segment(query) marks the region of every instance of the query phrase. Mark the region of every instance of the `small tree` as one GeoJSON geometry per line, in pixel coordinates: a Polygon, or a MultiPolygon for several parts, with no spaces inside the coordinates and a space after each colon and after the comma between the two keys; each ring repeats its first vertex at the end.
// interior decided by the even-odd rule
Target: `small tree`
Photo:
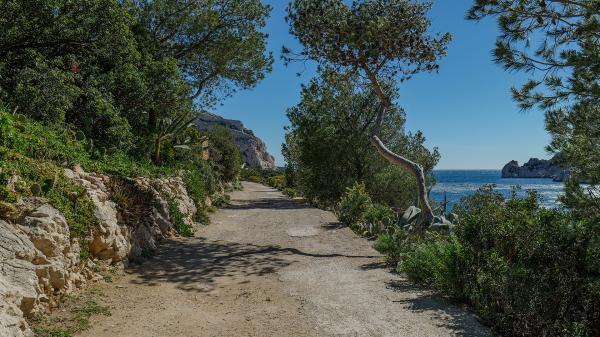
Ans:
{"type": "Polygon", "coordinates": [[[448,34],[432,36],[427,31],[431,23],[425,15],[432,5],[428,3],[413,3],[407,0],[388,0],[354,1],[349,6],[343,0],[294,0],[288,7],[287,19],[291,27],[290,32],[297,37],[303,46],[302,52],[298,55],[284,47],[283,56],[286,62],[311,59],[319,63],[319,67],[326,66],[334,68],[340,72],[349,72],[357,74],[370,83],[379,100],[379,107],[371,137],[371,142],[382,156],[392,163],[404,168],[416,178],[420,203],[423,210],[422,227],[431,223],[434,217],[428,198],[425,177],[422,166],[390,150],[380,139],[381,126],[387,113],[393,108],[392,99],[385,89],[388,84],[394,86],[399,76],[401,82],[422,71],[436,71],[438,67],[437,60],[445,54],[447,44],[452,37],[448,34]]]}
{"type": "MultiPolygon", "coordinates": [[[[414,203],[416,191],[412,177],[399,167],[389,163],[369,144],[378,111],[378,99],[368,82],[357,81],[357,76],[349,76],[326,69],[302,88],[301,99],[299,103],[287,111],[290,124],[286,129],[286,140],[283,150],[288,168],[297,173],[295,184],[304,197],[325,206],[336,204],[347,188],[357,181],[364,182],[367,190],[375,202],[398,208],[405,208],[414,203]]],[[[428,185],[433,181],[432,170],[439,158],[438,150],[430,151],[424,147],[424,138],[419,133],[413,134],[404,131],[405,113],[400,107],[393,107],[386,115],[380,130],[380,137],[392,151],[401,153],[410,160],[418,162],[422,165],[428,185]]],[[[395,89],[387,87],[390,96],[395,97],[395,89]]]]}

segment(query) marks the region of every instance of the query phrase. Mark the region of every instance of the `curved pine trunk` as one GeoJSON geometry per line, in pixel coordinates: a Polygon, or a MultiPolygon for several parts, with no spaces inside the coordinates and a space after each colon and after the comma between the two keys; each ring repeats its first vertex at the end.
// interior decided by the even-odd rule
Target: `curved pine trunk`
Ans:
{"type": "Polygon", "coordinates": [[[402,167],[415,177],[417,184],[420,202],[422,210],[422,216],[421,220],[417,225],[417,227],[427,227],[433,222],[434,216],[433,210],[429,203],[424,172],[422,166],[389,150],[383,143],[378,136],[374,135],[371,140],[372,143],[381,155],[392,164],[402,167]]]}
{"type": "Polygon", "coordinates": [[[376,118],[375,126],[372,135],[371,142],[382,156],[391,163],[395,165],[403,168],[415,177],[417,183],[420,205],[422,210],[421,220],[417,225],[418,228],[425,228],[431,225],[434,219],[434,213],[429,203],[424,172],[422,166],[389,150],[383,143],[379,137],[380,128],[383,122],[385,113],[392,105],[389,97],[384,92],[377,78],[376,74],[371,71],[363,62],[362,66],[373,85],[376,94],[380,100],[380,110],[376,118]]]}

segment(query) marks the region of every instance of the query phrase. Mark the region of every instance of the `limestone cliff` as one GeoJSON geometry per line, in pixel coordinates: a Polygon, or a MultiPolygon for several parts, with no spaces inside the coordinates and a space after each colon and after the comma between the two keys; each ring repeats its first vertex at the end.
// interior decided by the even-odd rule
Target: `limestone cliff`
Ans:
{"type": "Polygon", "coordinates": [[[276,168],[273,156],[267,152],[266,146],[262,140],[254,135],[253,131],[244,127],[241,121],[227,119],[211,113],[203,112],[196,121],[197,128],[201,131],[208,131],[218,125],[224,126],[230,130],[237,146],[239,147],[246,165],[270,169],[276,168]]]}

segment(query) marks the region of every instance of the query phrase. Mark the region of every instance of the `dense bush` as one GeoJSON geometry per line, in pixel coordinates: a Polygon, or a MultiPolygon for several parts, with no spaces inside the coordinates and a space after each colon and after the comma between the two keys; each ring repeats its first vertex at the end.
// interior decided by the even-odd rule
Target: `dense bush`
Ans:
{"type": "Polygon", "coordinates": [[[366,212],[364,216],[364,221],[361,229],[370,235],[376,235],[385,232],[389,230],[395,230],[394,226],[395,227],[398,223],[398,216],[394,210],[387,206],[381,205],[372,205],[366,212]]]}
{"type": "Polygon", "coordinates": [[[286,187],[282,189],[282,193],[291,198],[295,198],[300,196],[298,193],[298,191],[296,189],[288,187],[286,187]]]}
{"type": "Polygon", "coordinates": [[[462,246],[455,235],[449,235],[438,233],[426,233],[423,237],[413,236],[408,239],[412,241],[411,247],[399,258],[397,269],[401,272],[405,272],[411,280],[424,285],[430,286],[445,294],[455,298],[462,299],[464,295],[463,273],[465,260],[462,246]]]}
{"type": "Polygon", "coordinates": [[[39,122],[34,122],[22,115],[10,112],[9,108],[0,101],[0,146],[3,146],[30,158],[36,158],[42,160],[53,160],[59,162],[65,162],[68,164],[89,162],[89,153],[85,150],[86,143],[85,139],[78,141],[76,138],[76,132],[63,127],[58,126],[51,128],[45,126],[39,122]]]}
{"type": "Polygon", "coordinates": [[[188,237],[193,236],[193,228],[185,221],[184,216],[179,209],[176,202],[174,200],[170,199],[168,203],[169,210],[170,220],[173,225],[178,233],[183,236],[188,237]]]}
{"type": "Polygon", "coordinates": [[[367,213],[372,206],[372,201],[369,195],[366,191],[365,184],[356,182],[353,186],[347,188],[345,195],[341,198],[337,206],[338,217],[340,221],[346,224],[352,228],[356,228],[359,224],[363,222],[367,213]]]}
{"type": "Polygon", "coordinates": [[[342,197],[337,206],[337,211],[339,220],[347,225],[359,234],[371,236],[395,231],[398,226],[398,216],[394,210],[387,206],[373,203],[370,196],[366,190],[365,185],[357,182],[352,186],[346,189],[346,193],[342,197]]]}
{"type": "Polygon", "coordinates": [[[276,169],[265,169],[258,167],[251,166],[249,167],[244,167],[241,172],[241,179],[245,180],[259,183],[268,184],[269,179],[275,176],[279,176],[283,173],[276,169]]]}
{"type": "Polygon", "coordinates": [[[444,294],[468,302],[502,334],[518,336],[595,336],[600,334],[600,265],[600,223],[577,220],[570,211],[539,207],[537,194],[532,193],[527,197],[506,199],[489,187],[463,200],[457,209],[460,221],[453,234],[409,233],[402,231],[381,235],[375,247],[388,255],[391,262],[398,263],[398,270],[405,273],[416,282],[431,286],[444,294]]]}
{"type": "Polygon", "coordinates": [[[210,160],[214,165],[215,169],[223,181],[232,182],[240,176],[242,160],[240,151],[234,142],[232,134],[227,128],[220,126],[216,127],[208,133],[208,137],[210,144],[210,160]]]}
{"type": "Polygon", "coordinates": [[[475,307],[501,330],[518,335],[536,334],[544,336],[573,335],[590,336],[600,334],[600,277],[600,239],[600,224],[578,220],[568,211],[540,208],[535,192],[523,199],[514,197],[505,201],[499,194],[490,189],[484,189],[479,193],[463,201],[458,209],[460,224],[456,234],[464,249],[464,273],[466,296],[475,307]]]}
{"type": "Polygon", "coordinates": [[[283,175],[277,175],[275,176],[269,177],[267,181],[268,185],[277,189],[281,189],[280,190],[286,187],[286,183],[285,176],[283,175]]]}

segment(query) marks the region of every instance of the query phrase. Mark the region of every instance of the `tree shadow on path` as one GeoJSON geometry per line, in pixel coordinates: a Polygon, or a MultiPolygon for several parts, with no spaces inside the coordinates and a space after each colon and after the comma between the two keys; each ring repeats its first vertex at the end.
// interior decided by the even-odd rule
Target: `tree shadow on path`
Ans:
{"type": "Polygon", "coordinates": [[[164,282],[173,283],[181,290],[196,292],[209,292],[214,289],[217,279],[223,277],[244,280],[252,276],[263,276],[273,273],[297,261],[294,257],[336,258],[340,257],[349,258],[379,258],[379,256],[359,256],[339,254],[313,254],[293,248],[283,248],[276,246],[262,246],[220,241],[212,241],[202,238],[181,240],[168,240],[162,243],[154,256],[128,268],[127,273],[137,276],[131,283],[143,285],[154,286],[164,282]]]}
{"type": "Polygon", "coordinates": [[[453,330],[457,336],[464,337],[473,337],[490,336],[485,328],[483,328],[484,322],[479,321],[476,315],[470,313],[464,309],[457,306],[442,298],[431,291],[422,289],[407,280],[398,280],[387,283],[387,287],[395,292],[414,294],[415,298],[409,298],[393,301],[395,303],[399,303],[411,310],[418,313],[426,312],[430,315],[437,316],[438,326],[447,328],[453,330]]]}
{"type": "Polygon", "coordinates": [[[259,209],[285,210],[296,209],[302,209],[311,208],[311,206],[305,203],[300,202],[286,198],[262,198],[257,200],[247,201],[236,201],[236,203],[227,205],[223,208],[228,209],[240,210],[259,209]]]}

